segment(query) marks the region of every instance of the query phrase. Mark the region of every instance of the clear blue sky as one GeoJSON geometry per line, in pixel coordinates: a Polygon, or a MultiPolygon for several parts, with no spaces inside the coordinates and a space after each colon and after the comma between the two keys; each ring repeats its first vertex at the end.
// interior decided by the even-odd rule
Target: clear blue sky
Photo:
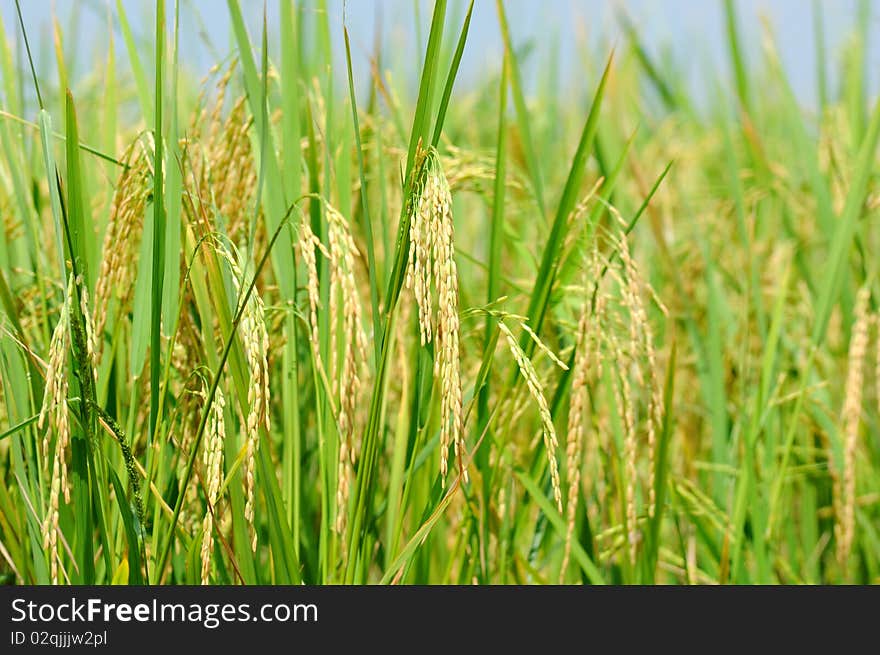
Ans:
{"type": "MultiPolygon", "coordinates": [[[[621,4],[637,24],[644,41],[653,53],[668,48],[684,66],[694,89],[706,88],[705,79],[719,71],[726,76],[725,43],[722,0],[505,0],[513,35],[518,45],[533,40],[539,61],[557,49],[562,80],[574,79],[581,66],[578,43],[586,39],[588,44],[607,47],[621,40],[614,19],[614,6],[621,4]]],[[[782,59],[798,95],[805,104],[814,105],[815,94],[812,2],[808,0],[738,0],[741,29],[748,45],[748,56],[755,62],[760,48],[761,17],[767,17],[776,37],[782,59]]],[[[52,61],[50,12],[56,12],[70,48],[77,48],[79,72],[87,69],[89,61],[107,51],[109,25],[115,12],[115,0],[21,0],[25,23],[35,43],[42,70],[51,72],[52,61]]],[[[416,21],[415,0],[347,0],[347,20],[353,43],[356,75],[364,74],[377,18],[380,14],[387,54],[397,59],[392,65],[415,74],[421,53],[416,48],[416,25],[420,23],[423,37],[429,23],[432,2],[419,0],[420,21],[416,21]]],[[[208,33],[220,56],[227,54],[230,41],[226,3],[221,0],[181,0],[182,59],[195,73],[203,73],[215,58],[200,32],[208,33]]],[[[462,64],[463,84],[489,67],[498,68],[501,49],[494,0],[476,0],[470,36],[462,64]]],[[[824,0],[826,41],[833,64],[839,56],[841,45],[856,21],[856,0],[824,0]]],[[[154,3],[147,0],[123,0],[137,36],[147,44],[151,43],[154,3]]],[[[338,54],[341,58],[343,0],[328,0],[330,24],[338,54]]],[[[258,34],[264,4],[258,0],[240,0],[253,36],[258,34]]],[[[17,26],[14,0],[0,0],[0,11],[8,33],[17,26]]],[[[868,28],[872,45],[880,39],[880,7],[873,7],[868,28]]],[[[869,53],[870,69],[880,72],[880,48],[872,47],[869,53]]],[[[463,17],[464,0],[450,0],[449,15],[463,17]]],[[[268,2],[270,30],[277,12],[277,1],[268,2]]],[[[118,26],[114,23],[117,48],[121,48],[118,26]]],[[[538,70],[526,70],[526,76],[533,81],[538,70]]],[[[876,90],[878,79],[872,79],[871,90],[876,90]]],[[[174,0],[165,0],[170,12],[174,0]]]]}

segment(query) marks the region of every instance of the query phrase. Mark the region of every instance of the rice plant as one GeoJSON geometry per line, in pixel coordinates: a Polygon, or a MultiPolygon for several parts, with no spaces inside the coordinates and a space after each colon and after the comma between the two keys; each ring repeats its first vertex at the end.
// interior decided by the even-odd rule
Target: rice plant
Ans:
{"type": "MultiPolygon", "coordinates": [[[[484,62],[464,80],[474,3],[434,1],[429,15],[415,10],[420,58],[404,57],[379,39],[371,53],[353,45],[345,25],[330,21],[327,1],[278,0],[276,21],[248,28],[255,3],[225,2],[232,33],[208,35],[217,62],[202,80],[181,56],[181,13],[199,11],[198,3],[159,0],[148,7],[155,22],[147,29],[127,15],[124,2],[107,3],[107,42],[122,39],[126,60],[110,45],[71,86],[73,27],[53,21],[54,66],[36,66],[37,31],[8,0],[15,23],[0,25],[0,577],[7,584],[664,584],[879,583],[880,568],[880,290],[873,252],[878,243],[880,104],[869,99],[869,29],[858,26],[837,59],[816,30],[818,109],[804,106],[791,88],[768,25],[759,51],[746,51],[735,1],[724,2],[729,78],[720,72],[708,100],[693,96],[678,61],[652,58],[636,23],[621,13],[622,42],[584,44],[574,91],[530,79],[554,73],[512,34],[504,0],[494,4],[501,37],[498,67],[484,62]],[[839,89],[827,83],[836,60],[839,89]]],[[[813,3],[817,26],[834,7],[813,3]]],[[[872,7],[864,2],[858,25],[868,25],[872,7]]]]}

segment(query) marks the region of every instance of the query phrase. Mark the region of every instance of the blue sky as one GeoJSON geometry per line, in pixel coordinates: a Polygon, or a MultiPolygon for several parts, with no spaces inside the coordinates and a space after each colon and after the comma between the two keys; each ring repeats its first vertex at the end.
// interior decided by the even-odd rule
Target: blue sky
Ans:
{"type": "MultiPolygon", "coordinates": [[[[515,42],[521,44],[533,39],[538,62],[557,52],[561,80],[576,80],[582,64],[577,43],[585,41],[599,48],[622,42],[614,20],[614,7],[621,4],[636,23],[648,48],[656,53],[669,48],[684,66],[693,89],[706,88],[706,79],[719,74],[727,76],[722,0],[505,0],[515,42]]],[[[815,61],[812,8],[810,0],[737,0],[742,30],[751,60],[756,62],[760,45],[762,16],[767,19],[775,35],[782,59],[797,94],[807,106],[815,103],[815,61]]],[[[417,25],[421,25],[422,39],[429,23],[432,2],[419,0],[418,22],[415,0],[348,0],[346,7],[347,21],[353,41],[355,74],[360,80],[364,76],[378,14],[381,18],[387,56],[394,57],[392,65],[415,76],[420,55],[417,45],[417,25]]],[[[115,0],[22,0],[24,19],[45,71],[52,71],[50,16],[55,11],[71,49],[76,47],[80,72],[88,68],[88,62],[106,52],[115,0]]],[[[200,33],[208,33],[220,57],[227,53],[230,41],[226,3],[221,0],[183,0],[181,5],[182,59],[197,75],[205,72],[215,58],[200,33]]],[[[469,41],[462,63],[462,84],[499,65],[501,48],[494,0],[476,0],[469,41]]],[[[856,20],[856,0],[824,0],[823,5],[827,45],[833,64],[856,20]]],[[[145,0],[123,0],[138,37],[151,44],[153,3],[145,0]]],[[[338,57],[342,57],[343,0],[328,0],[329,19],[338,57]]],[[[264,4],[257,0],[239,0],[254,35],[258,34],[264,4]]],[[[8,33],[17,25],[14,0],[0,0],[0,11],[8,33]]],[[[880,39],[880,7],[874,7],[867,27],[872,44],[880,39]]],[[[872,47],[869,53],[870,70],[880,71],[880,48],[872,47]]],[[[465,4],[462,0],[450,0],[449,15],[462,17],[465,4]]],[[[270,30],[277,12],[277,1],[268,4],[270,30]]],[[[539,71],[535,68],[524,71],[528,80],[534,81],[539,71]]],[[[116,46],[122,48],[117,25],[116,46]]],[[[870,90],[875,91],[878,79],[873,79],[870,90]]],[[[166,0],[170,11],[172,0],[166,0]]]]}

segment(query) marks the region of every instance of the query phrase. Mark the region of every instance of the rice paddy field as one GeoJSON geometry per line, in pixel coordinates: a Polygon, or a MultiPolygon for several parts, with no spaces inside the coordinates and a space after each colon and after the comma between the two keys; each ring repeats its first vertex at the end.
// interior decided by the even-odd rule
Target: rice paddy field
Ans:
{"type": "Polygon", "coordinates": [[[857,4],[850,37],[834,52],[825,45],[823,17],[841,4],[813,2],[817,103],[805,103],[793,90],[768,25],[756,47],[745,45],[739,2],[722,3],[726,61],[699,98],[674,58],[654,56],[637,22],[618,15],[623,38],[582,41],[575,64],[577,85],[559,85],[539,52],[552,35],[511,31],[506,2],[489,3],[501,37],[496,59],[472,68],[471,2],[396,3],[419,29],[415,51],[402,52],[383,40],[354,48],[344,25],[329,20],[328,1],[280,1],[267,22],[262,3],[230,1],[209,6],[228,15],[230,32],[210,35],[217,59],[203,78],[181,56],[181,20],[193,3],[161,0],[134,18],[122,1],[99,6],[113,48],[74,63],[80,72],[69,84],[71,27],[56,18],[44,36],[7,0],[0,35],[0,578],[5,584],[880,584],[880,270],[873,254],[880,245],[880,106],[872,96],[871,4],[857,4]]]}

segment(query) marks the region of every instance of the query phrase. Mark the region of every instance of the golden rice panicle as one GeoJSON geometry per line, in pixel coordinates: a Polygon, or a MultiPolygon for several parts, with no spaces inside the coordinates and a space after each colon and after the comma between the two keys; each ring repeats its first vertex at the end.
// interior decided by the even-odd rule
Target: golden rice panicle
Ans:
{"type": "Polygon", "coordinates": [[[413,290],[419,313],[420,335],[422,346],[436,338],[433,378],[440,383],[441,407],[440,450],[440,469],[444,484],[448,471],[448,451],[452,445],[463,480],[468,480],[464,459],[463,419],[462,408],[458,276],[455,254],[451,191],[437,152],[432,146],[425,152],[416,176],[417,182],[411,206],[409,241],[409,256],[406,274],[406,285],[413,290]],[[437,297],[435,311],[432,296],[432,285],[437,297]]]}
{"type": "Polygon", "coordinates": [[[659,378],[652,330],[648,327],[645,331],[645,340],[646,356],[648,360],[649,382],[650,386],[648,404],[648,414],[646,418],[648,429],[649,468],[649,516],[654,517],[656,510],[656,453],[657,445],[656,432],[662,424],[663,416],[662,386],[659,378]]]}
{"type": "MultiPolygon", "coordinates": [[[[265,307],[255,285],[242,311],[240,326],[243,348],[246,357],[250,379],[248,390],[248,414],[244,421],[246,428],[246,456],[244,461],[245,505],[244,515],[250,529],[252,550],[256,550],[256,534],[254,526],[255,484],[256,453],[259,447],[259,430],[261,424],[265,425],[267,432],[270,428],[269,405],[270,398],[268,354],[269,342],[265,319],[265,307]]],[[[246,283],[243,273],[232,253],[221,245],[219,250],[232,269],[234,285],[237,294],[241,295],[246,283]]]]}
{"type": "Polygon", "coordinates": [[[439,374],[441,385],[441,448],[445,453],[449,443],[453,444],[455,456],[465,481],[467,480],[467,472],[463,462],[464,449],[463,440],[462,396],[460,374],[460,327],[458,305],[458,277],[454,246],[454,227],[452,213],[452,201],[449,185],[434,155],[435,166],[429,173],[425,197],[432,200],[432,226],[435,285],[438,298],[438,309],[436,327],[437,343],[439,352],[435,362],[435,378],[439,374]]]}
{"type": "Polygon", "coordinates": [[[259,430],[261,422],[268,432],[270,428],[269,403],[270,399],[268,358],[269,342],[264,315],[264,304],[255,289],[243,313],[242,324],[244,347],[251,379],[248,391],[248,415],[246,421],[246,433],[245,484],[246,500],[244,513],[252,534],[252,550],[256,550],[256,533],[254,527],[255,482],[256,454],[259,447],[259,430]]]}
{"type": "Polygon", "coordinates": [[[60,554],[58,550],[59,522],[59,504],[62,491],[66,503],[70,503],[70,489],[67,474],[67,457],[70,441],[70,428],[68,410],[67,356],[70,346],[70,315],[73,290],[72,276],[67,287],[65,300],[62,305],[59,320],[52,334],[43,400],[38,423],[40,429],[47,427],[42,443],[42,450],[44,469],[48,468],[50,434],[54,430],[56,437],[53,459],[47,512],[42,523],[43,547],[50,553],[50,572],[52,583],[57,585],[60,554]],[[50,419],[46,427],[46,416],[50,419]]]}
{"type": "Polygon", "coordinates": [[[362,385],[362,370],[366,365],[367,341],[362,319],[362,309],[355,276],[355,255],[357,250],[346,219],[333,206],[327,205],[331,293],[330,321],[331,325],[331,349],[333,360],[331,367],[332,385],[337,395],[337,422],[339,438],[339,448],[337,472],[337,508],[336,529],[342,535],[346,524],[346,509],[355,458],[354,438],[356,433],[354,420],[362,385]],[[342,305],[342,329],[340,334],[337,314],[340,301],[342,305]],[[341,361],[337,361],[337,351],[342,347],[341,361]]]}
{"type": "Polygon", "coordinates": [[[628,552],[631,562],[635,562],[638,544],[640,536],[637,521],[636,493],[639,482],[638,471],[638,437],[636,427],[636,401],[631,382],[632,375],[641,385],[642,381],[639,358],[639,341],[631,326],[636,320],[633,311],[633,301],[629,284],[624,276],[625,272],[609,266],[607,272],[620,291],[620,301],[616,308],[617,315],[614,325],[607,321],[602,332],[602,338],[611,356],[615,384],[613,394],[617,412],[623,423],[624,439],[623,449],[625,516],[628,532],[626,536],[629,546],[628,552]],[[628,341],[623,343],[620,334],[626,334],[628,341]]]}
{"type": "Polygon", "coordinates": [[[322,247],[307,221],[301,221],[299,232],[298,245],[307,275],[307,289],[309,304],[309,339],[316,368],[323,368],[320,352],[317,311],[320,304],[320,292],[317,263],[316,249],[322,247]]]}
{"type": "Polygon", "coordinates": [[[409,251],[405,283],[407,288],[413,290],[418,310],[421,345],[432,341],[433,304],[431,294],[432,250],[431,224],[432,220],[432,206],[428,184],[426,180],[424,192],[416,195],[413,200],[413,210],[410,218],[409,251]]]}
{"type": "MultiPolygon", "coordinates": [[[[210,190],[212,204],[216,207],[216,212],[225,219],[226,234],[236,243],[240,242],[246,233],[256,187],[257,175],[250,137],[251,120],[247,116],[247,96],[241,96],[234,103],[222,127],[217,129],[212,123],[211,140],[207,143],[210,181],[204,188],[210,190]]],[[[221,109],[220,104],[215,111],[221,109]]]]}
{"type": "MultiPolygon", "coordinates": [[[[640,362],[636,361],[636,373],[640,384],[648,387],[648,410],[645,420],[647,432],[648,462],[649,466],[648,512],[649,516],[654,516],[656,501],[655,483],[656,455],[656,431],[662,422],[662,390],[657,371],[657,363],[653,332],[642,297],[642,279],[637,265],[632,257],[626,235],[621,233],[617,244],[624,271],[623,295],[630,313],[630,326],[631,346],[635,354],[641,352],[647,363],[648,379],[645,380],[640,362]]],[[[665,312],[665,308],[660,304],[661,310],[665,312]]]]}
{"type": "Polygon", "coordinates": [[[331,408],[335,416],[339,440],[337,469],[336,510],[335,530],[342,535],[346,524],[346,510],[356,454],[356,418],[363,385],[363,375],[366,367],[368,346],[366,333],[363,326],[363,312],[356,276],[357,248],[348,223],[344,216],[329,203],[325,203],[328,228],[328,246],[323,245],[305,221],[300,226],[298,244],[307,274],[310,344],[316,369],[326,380],[332,395],[331,408]],[[317,258],[318,250],[325,257],[329,265],[330,278],[328,307],[330,367],[325,369],[320,349],[318,315],[320,303],[317,258]]]}
{"type": "Polygon", "coordinates": [[[148,133],[133,142],[127,150],[124,159],[126,166],[120,176],[113,198],[110,216],[103,240],[101,263],[96,282],[92,332],[95,336],[95,358],[99,360],[103,344],[103,333],[111,295],[121,300],[129,294],[134,285],[134,265],[137,260],[138,241],[143,229],[144,212],[152,190],[152,136],[148,133]]]}
{"type": "Polygon", "coordinates": [[[578,324],[575,358],[573,364],[569,411],[566,440],[566,470],[568,478],[566,505],[566,531],[564,549],[559,582],[563,582],[566,569],[569,561],[576,520],[576,512],[582,460],[584,426],[583,421],[587,405],[587,384],[591,355],[589,351],[591,343],[589,334],[590,320],[590,307],[588,300],[583,303],[578,324]]]}
{"type": "Polygon", "coordinates": [[[870,290],[866,285],[858,292],[854,313],[854,319],[848,353],[848,372],[845,384],[842,414],[844,445],[843,450],[842,483],[840,488],[841,496],[837,505],[839,509],[835,529],[835,535],[837,539],[837,557],[841,565],[845,566],[849,558],[855,534],[856,456],[862,407],[864,368],[868,344],[869,328],[871,322],[868,312],[870,290]]]}
{"type": "MultiPolygon", "coordinates": [[[[54,329],[50,344],[44,391],[38,422],[38,428],[42,430],[46,425],[46,418],[50,413],[54,416],[53,410],[62,398],[66,398],[66,394],[61,393],[61,385],[67,385],[66,369],[67,357],[70,345],[69,310],[70,295],[67,294],[60,310],[58,322],[54,329]]],[[[49,440],[49,432],[47,432],[42,443],[42,453],[44,458],[48,458],[49,440]]]]}
{"type": "Polygon", "coordinates": [[[538,406],[542,425],[543,438],[547,454],[554,500],[561,514],[563,510],[561,487],[556,450],[558,446],[557,437],[555,429],[543,388],[532,363],[520,347],[518,342],[503,320],[498,323],[498,327],[504,335],[509,348],[521,374],[525,379],[531,396],[538,406]]]}
{"type": "Polygon", "coordinates": [[[203,522],[201,553],[201,584],[208,584],[210,575],[211,561],[211,556],[213,549],[213,536],[214,514],[216,510],[220,487],[222,482],[223,450],[226,435],[224,410],[225,406],[225,398],[219,385],[216,390],[213,402],[207,411],[211,412],[208,423],[208,430],[203,452],[203,461],[205,468],[207,500],[208,505],[203,522]]]}
{"type": "Polygon", "coordinates": [[[618,339],[614,335],[610,335],[609,340],[612,351],[621,368],[618,369],[619,395],[618,400],[624,422],[624,454],[626,477],[626,488],[625,493],[627,522],[629,529],[628,537],[630,561],[635,563],[639,534],[637,524],[636,497],[636,490],[638,482],[637,462],[638,458],[637,437],[635,425],[634,399],[628,372],[623,364],[627,360],[618,339]]]}

